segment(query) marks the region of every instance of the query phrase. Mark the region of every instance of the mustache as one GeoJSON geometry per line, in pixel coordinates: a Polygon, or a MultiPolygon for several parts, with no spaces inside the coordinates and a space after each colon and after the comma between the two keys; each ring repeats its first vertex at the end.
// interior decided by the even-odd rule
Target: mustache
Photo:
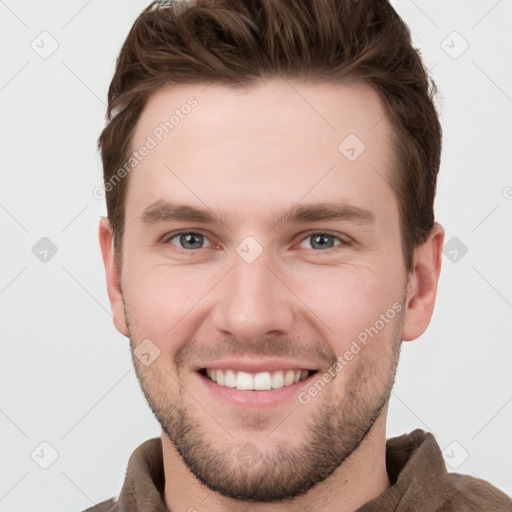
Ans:
{"type": "Polygon", "coordinates": [[[257,343],[245,343],[233,337],[229,338],[223,338],[219,340],[205,341],[194,338],[182,345],[175,354],[174,361],[178,369],[195,364],[200,360],[207,360],[228,359],[242,356],[247,357],[261,357],[287,359],[300,359],[312,363],[317,368],[330,367],[337,361],[337,356],[324,340],[316,340],[305,343],[286,337],[268,337],[257,343]]]}

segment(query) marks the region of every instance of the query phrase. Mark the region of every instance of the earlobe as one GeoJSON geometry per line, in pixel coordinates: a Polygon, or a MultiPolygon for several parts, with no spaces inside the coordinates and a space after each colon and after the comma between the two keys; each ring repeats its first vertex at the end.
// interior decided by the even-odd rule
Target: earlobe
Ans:
{"type": "Polygon", "coordinates": [[[114,251],[112,230],[110,222],[108,218],[102,217],[100,221],[99,230],[99,240],[105,269],[107,289],[113,315],[113,322],[118,331],[125,336],[129,336],[125,316],[121,283],[121,272],[114,251]]]}
{"type": "Polygon", "coordinates": [[[415,250],[413,269],[409,276],[406,301],[405,303],[406,309],[402,333],[402,337],[404,341],[414,340],[424,333],[430,323],[433,312],[437,293],[437,287],[441,269],[442,253],[445,232],[441,224],[435,223],[426,242],[415,250]]]}

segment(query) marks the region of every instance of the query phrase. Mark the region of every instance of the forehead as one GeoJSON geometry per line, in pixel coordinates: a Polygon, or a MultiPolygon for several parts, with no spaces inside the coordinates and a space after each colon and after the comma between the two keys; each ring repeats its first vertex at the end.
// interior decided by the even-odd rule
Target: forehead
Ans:
{"type": "Polygon", "coordinates": [[[365,142],[374,142],[388,128],[385,119],[385,109],[376,92],[369,86],[361,83],[341,84],[301,82],[275,79],[242,87],[234,87],[217,84],[203,84],[167,86],[156,91],[149,99],[139,119],[133,141],[135,146],[143,142],[145,136],[152,133],[158,138],[159,126],[164,130],[164,137],[172,131],[175,144],[184,143],[192,128],[194,143],[206,138],[211,142],[221,142],[233,128],[239,137],[256,134],[261,135],[285,137],[302,144],[312,142],[317,144],[322,138],[326,145],[332,145],[345,133],[354,133],[365,142]],[[378,124],[381,129],[372,134],[378,124]],[[161,126],[170,120],[170,126],[161,126]]]}
{"type": "Polygon", "coordinates": [[[227,210],[236,208],[241,216],[257,209],[296,204],[301,200],[322,201],[346,200],[356,204],[384,204],[394,197],[389,178],[392,165],[390,130],[383,105],[375,91],[362,84],[335,84],[275,80],[244,87],[232,87],[216,84],[196,84],[162,88],[151,96],[138,122],[132,143],[132,150],[137,151],[144,146],[151,147],[131,171],[127,204],[139,211],[155,200],[172,198],[177,201],[227,210]]]}

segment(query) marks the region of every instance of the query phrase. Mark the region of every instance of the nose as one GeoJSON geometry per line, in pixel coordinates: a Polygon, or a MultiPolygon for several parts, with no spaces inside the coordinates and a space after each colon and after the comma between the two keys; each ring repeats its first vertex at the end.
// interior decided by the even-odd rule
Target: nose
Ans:
{"type": "Polygon", "coordinates": [[[223,280],[219,292],[219,297],[214,307],[213,316],[214,327],[223,335],[232,335],[242,342],[254,344],[262,341],[266,335],[289,335],[294,323],[294,303],[295,297],[275,268],[263,252],[256,261],[249,263],[235,253],[233,268],[223,280]]]}

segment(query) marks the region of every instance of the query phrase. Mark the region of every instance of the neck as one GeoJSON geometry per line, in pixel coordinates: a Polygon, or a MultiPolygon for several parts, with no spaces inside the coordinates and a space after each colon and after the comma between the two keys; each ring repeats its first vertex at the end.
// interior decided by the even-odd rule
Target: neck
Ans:
{"type": "Polygon", "coordinates": [[[198,481],[189,470],[167,436],[162,432],[162,439],[165,479],[164,497],[167,508],[173,512],[203,511],[218,512],[229,510],[237,510],[237,512],[251,512],[256,510],[263,512],[297,512],[305,510],[313,512],[352,512],[385,491],[390,486],[385,463],[386,435],[385,423],[387,411],[383,410],[370,432],[353,454],[340,465],[332,475],[303,495],[295,499],[277,503],[254,503],[237,501],[213,492],[198,481]]]}

